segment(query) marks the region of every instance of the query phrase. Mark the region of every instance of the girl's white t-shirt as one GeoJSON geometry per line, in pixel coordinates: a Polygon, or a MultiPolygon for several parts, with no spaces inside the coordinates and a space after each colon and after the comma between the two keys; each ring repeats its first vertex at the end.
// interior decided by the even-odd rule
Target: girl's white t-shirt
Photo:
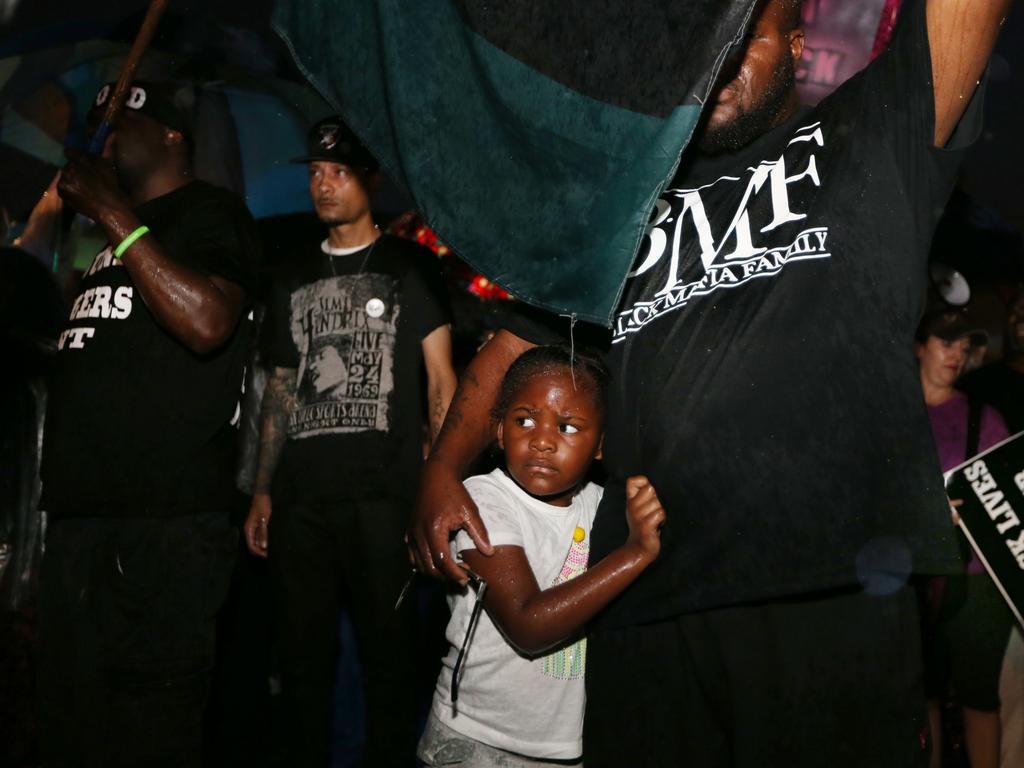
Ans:
{"type": "MultiPolygon", "coordinates": [[[[586,638],[578,637],[539,657],[524,657],[509,644],[484,611],[460,669],[459,700],[453,706],[450,695],[452,673],[476,599],[475,589],[470,586],[448,598],[452,614],[445,633],[450,647],[443,661],[433,700],[434,716],[453,730],[494,747],[537,758],[572,759],[582,755],[582,729],[585,700],[584,685],[586,638]]],[[[464,484],[477,506],[493,546],[512,545],[522,547],[541,590],[581,575],[587,569],[591,527],[603,489],[592,482],[583,488],[568,507],[557,507],[532,498],[499,468],[489,474],[470,477],[464,484]]],[[[476,547],[467,534],[460,531],[452,543],[452,554],[476,547]]]]}

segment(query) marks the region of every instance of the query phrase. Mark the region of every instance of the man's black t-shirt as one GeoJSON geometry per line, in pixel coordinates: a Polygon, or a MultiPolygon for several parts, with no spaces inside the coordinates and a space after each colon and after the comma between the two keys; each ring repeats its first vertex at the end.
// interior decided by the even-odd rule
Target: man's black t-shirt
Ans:
{"type": "MultiPolygon", "coordinates": [[[[232,493],[237,410],[250,323],[244,315],[230,339],[218,351],[197,356],[158,324],[109,245],[99,253],[81,281],[81,288],[60,341],[48,402],[42,466],[43,508],[55,515],[124,516],[163,516],[225,507],[232,493]]],[[[201,182],[192,182],[138,207],[136,213],[171,259],[206,274],[216,275],[242,286],[251,298],[257,276],[258,240],[253,220],[241,200],[230,193],[201,182]]]]}
{"type": "MultiPolygon", "coordinates": [[[[609,479],[593,532],[592,551],[596,560],[626,540],[623,477],[648,474],[667,510],[660,559],[601,616],[610,625],[650,621],[687,611],[847,586],[874,577],[953,568],[959,561],[911,344],[925,294],[926,259],[933,229],[951,189],[961,152],[933,147],[933,96],[923,2],[907,2],[900,30],[886,53],[820,103],[730,156],[699,157],[683,167],[658,202],[647,239],[624,289],[608,355],[613,381],[604,453],[609,479]]],[[[976,134],[981,111],[975,103],[949,146],[962,147],[976,134]]]]}
{"type": "Polygon", "coordinates": [[[450,319],[435,255],[420,245],[392,236],[383,236],[368,247],[352,253],[340,254],[322,243],[309,258],[296,261],[273,286],[262,333],[263,362],[269,367],[297,368],[297,406],[288,423],[288,437],[274,479],[274,499],[303,503],[386,496],[411,497],[422,452],[422,339],[450,319]]]}

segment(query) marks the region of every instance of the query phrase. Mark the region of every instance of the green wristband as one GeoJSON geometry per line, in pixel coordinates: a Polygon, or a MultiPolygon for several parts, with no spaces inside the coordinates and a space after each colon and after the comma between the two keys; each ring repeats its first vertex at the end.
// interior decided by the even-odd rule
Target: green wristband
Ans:
{"type": "Polygon", "coordinates": [[[126,250],[130,247],[140,238],[144,235],[150,232],[148,226],[142,225],[126,236],[114,251],[114,258],[120,259],[126,250]]]}

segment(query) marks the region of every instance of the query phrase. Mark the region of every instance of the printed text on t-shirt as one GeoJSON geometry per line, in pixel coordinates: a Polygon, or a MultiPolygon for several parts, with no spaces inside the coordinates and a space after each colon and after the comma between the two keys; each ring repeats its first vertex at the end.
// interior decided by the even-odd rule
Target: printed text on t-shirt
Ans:
{"type": "Polygon", "coordinates": [[[694,298],[747,283],[753,279],[777,275],[789,262],[830,257],[828,226],[805,226],[794,234],[778,232],[782,226],[807,219],[807,214],[792,208],[791,188],[801,185],[822,186],[814,149],[826,146],[820,122],[799,128],[786,147],[800,149],[802,168],[791,170],[786,154],[748,169],[744,176],[722,176],[710,184],[694,189],[668,189],[657,203],[637,268],[627,276],[634,281],[658,266],[657,274],[648,275],[644,291],[654,291],[651,298],[637,301],[616,316],[613,343],[617,343],[664,314],[681,308],[694,298]],[[710,211],[704,206],[710,190],[718,184],[746,183],[743,194],[723,234],[717,239],[711,222],[721,218],[721,212],[710,211]],[[695,241],[701,263],[686,263],[684,256],[695,241]],[[752,220],[753,202],[767,199],[769,205],[756,208],[762,220],[752,220]],[[769,244],[761,236],[776,237],[776,244],[769,244]]]}

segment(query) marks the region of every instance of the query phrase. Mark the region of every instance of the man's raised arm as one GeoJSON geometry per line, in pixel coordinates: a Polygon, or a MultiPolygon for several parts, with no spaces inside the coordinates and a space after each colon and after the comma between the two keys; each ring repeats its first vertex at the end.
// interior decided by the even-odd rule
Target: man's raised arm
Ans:
{"type": "Polygon", "coordinates": [[[492,409],[495,405],[505,373],[518,356],[534,345],[503,329],[482,347],[462,375],[440,431],[424,468],[417,500],[408,529],[408,546],[411,558],[418,571],[436,577],[444,577],[463,584],[467,581],[465,574],[452,560],[449,553],[449,540],[451,533],[462,528],[468,533],[480,551],[488,555],[493,551],[475,505],[461,482],[474,461],[493,439],[492,409]]]}
{"type": "MultiPolygon", "coordinates": [[[[158,323],[193,352],[202,355],[216,350],[230,338],[240,320],[246,301],[244,288],[218,275],[207,275],[170,257],[153,235],[147,234],[133,241],[132,247],[119,257],[135,288],[158,323]]],[[[141,222],[134,211],[134,204],[121,187],[112,164],[103,158],[69,150],[69,161],[61,173],[57,188],[61,197],[75,209],[101,226],[113,247],[140,229],[141,222]]]]}
{"type": "Polygon", "coordinates": [[[927,0],[927,24],[932,63],[935,106],[935,126],[934,145],[940,147],[945,146],[968,105],[987,64],[1002,24],[1013,0],[927,0]]]}

